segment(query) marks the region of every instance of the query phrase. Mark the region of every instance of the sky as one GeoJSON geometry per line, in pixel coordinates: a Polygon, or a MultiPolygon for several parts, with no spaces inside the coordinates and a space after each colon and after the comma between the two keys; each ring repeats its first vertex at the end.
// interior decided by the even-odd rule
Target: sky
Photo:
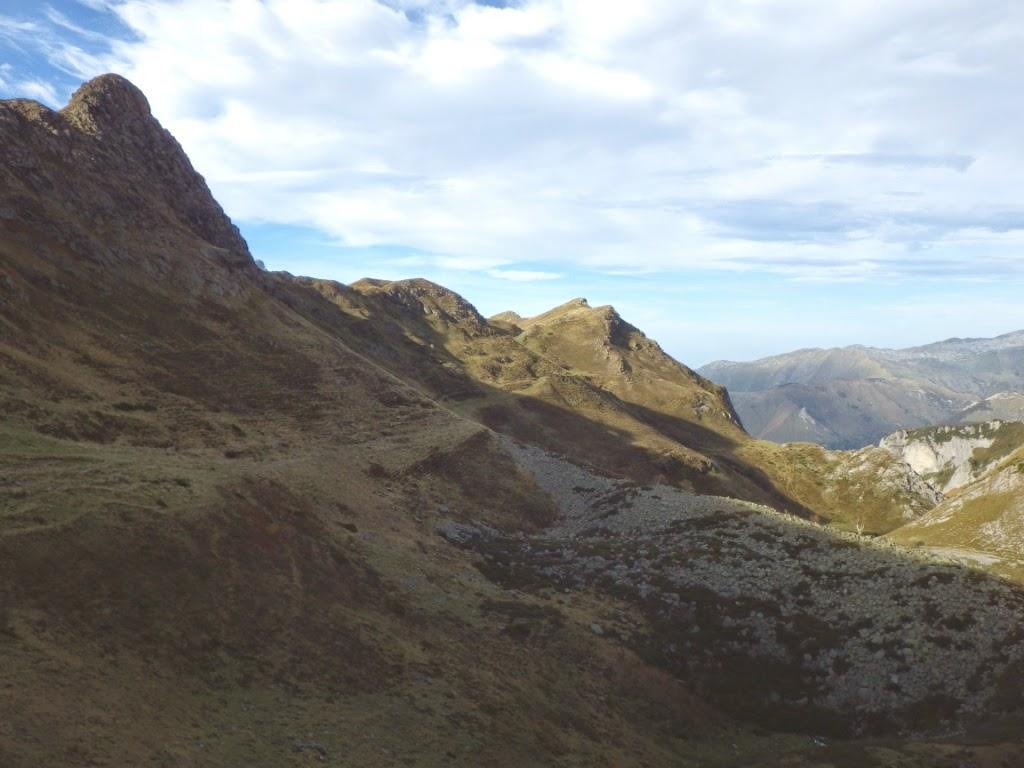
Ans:
{"type": "Polygon", "coordinates": [[[1024,327],[1024,3],[1003,0],[393,0],[0,0],[0,97],[30,97],[58,109],[83,80],[117,71],[144,90],[158,119],[173,132],[266,267],[349,282],[362,277],[427,277],[460,292],[487,316],[510,308],[528,316],[582,295],[593,305],[611,304],[681,361],[695,366],[717,359],[750,359],[803,347],[860,344],[901,347],[957,336],[990,336],[1024,327]]]}

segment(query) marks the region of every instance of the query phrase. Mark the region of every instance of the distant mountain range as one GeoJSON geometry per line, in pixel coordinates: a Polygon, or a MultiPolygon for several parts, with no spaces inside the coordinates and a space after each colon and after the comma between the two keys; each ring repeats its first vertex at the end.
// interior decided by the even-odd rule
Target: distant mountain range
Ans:
{"type": "Polygon", "coordinates": [[[1024,330],[989,339],[954,339],[907,349],[883,349],[860,346],[829,349],[806,349],[749,362],[717,361],[702,367],[700,374],[727,388],[745,428],[754,436],[778,442],[811,441],[833,448],[847,449],[872,444],[891,432],[937,424],[986,421],[995,418],[1014,420],[1024,417],[1024,366],[1024,330]]]}

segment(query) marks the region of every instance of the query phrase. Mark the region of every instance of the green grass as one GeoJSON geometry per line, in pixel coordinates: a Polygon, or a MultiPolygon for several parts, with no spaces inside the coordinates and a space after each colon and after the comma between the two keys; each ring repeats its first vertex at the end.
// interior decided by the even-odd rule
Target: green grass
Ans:
{"type": "Polygon", "coordinates": [[[1018,422],[1009,422],[1001,425],[999,429],[991,432],[985,437],[993,437],[993,442],[988,448],[975,448],[971,460],[972,468],[984,467],[1004,458],[1014,451],[1024,446],[1024,423],[1018,422]]]}
{"type": "Polygon", "coordinates": [[[1007,507],[1015,501],[1016,495],[1010,492],[980,496],[965,502],[961,510],[957,516],[957,520],[973,526],[981,525],[997,519],[1004,513],[1007,507]]]}
{"type": "Polygon", "coordinates": [[[907,431],[908,440],[930,440],[934,443],[941,444],[947,443],[957,438],[970,439],[992,439],[997,441],[1006,440],[1012,441],[1016,439],[1019,446],[1024,435],[1024,423],[1014,422],[1001,422],[997,428],[990,422],[977,423],[958,425],[946,425],[930,426],[907,431]]]}
{"type": "Polygon", "coordinates": [[[204,497],[223,479],[247,471],[245,462],[212,461],[202,455],[170,454],[161,449],[118,444],[99,444],[64,440],[11,425],[3,425],[0,432],[0,536],[67,526],[84,517],[97,515],[126,522],[192,506],[197,498],[204,497]]]}
{"type": "Polygon", "coordinates": [[[9,609],[0,605],[0,642],[16,639],[16,634],[13,622],[13,618],[9,609]]]}
{"type": "Polygon", "coordinates": [[[46,435],[36,431],[11,425],[0,425],[0,460],[9,455],[22,456],[77,456],[87,457],[96,453],[95,449],[87,445],[67,441],[46,435]]]}
{"type": "Polygon", "coordinates": [[[947,466],[939,472],[925,476],[925,479],[935,488],[941,491],[950,481],[956,469],[951,466],[947,466]]]}

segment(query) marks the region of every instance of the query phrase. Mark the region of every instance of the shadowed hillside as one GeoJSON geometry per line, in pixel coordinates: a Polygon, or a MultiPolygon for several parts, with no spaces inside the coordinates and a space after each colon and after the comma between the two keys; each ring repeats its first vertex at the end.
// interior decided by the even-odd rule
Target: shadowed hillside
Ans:
{"type": "Polygon", "coordinates": [[[119,76],[103,76],[83,86],[61,113],[28,101],[0,101],[0,662],[7,705],[0,721],[0,765],[275,766],[322,764],[374,766],[669,766],[956,765],[966,756],[985,767],[1020,762],[1019,589],[1014,584],[813,525],[812,520],[887,530],[928,512],[936,500],[905,465],[881,448],[847,454],[753,441],[738,424],[725,391],[673,360],[613,310],[576,302],[536,318],[483,318],[458,295],[425,281],[337,283],[263,272],[174,139],[153,119],[144,95],[119,76]],[[963,619],[961,606],[988,600],[985,638],[963,619]],[[835,608],[841,638],[814,614],[849,598],[849,609],[835,608]],[[935,660],[955,670],[945,693],[936,692],[935,660]],[[927,605],[930,578],[941,582],[949,604],[927,605]],[[903,625],[921,630],[918,641],[893,643],[903,625]],[[761,670],[739,661],[750,650],[770,664],[761,670]],[[617,523],[641,514],[637,536],[617,523]],[[910,579],[912,602],[897,599],[910,579]]]}
{"type": "Polygon", "coordinates": [[[591,308],[584,299],[575,300],[534,318],[484,319],[461,296],[425,280],[396,281],[362,280],[351,286],[283,275],[273,276],[277,293],[311,318],[312,306],[298,287],[311,287],[343,311],[339,314],[317,312],[318,321],[346,335],[348,342],[407,380],[413,380],[449,408],[495,430],[573,458],[610,475],[640,482],[667,482],[689,490],[763,502],[803,516],[884,533],[927,511],[938,502],[935,492],[888,452],[875,448],[853,453],[828,452],[809,446],[780,446],[750,439],[738,423],[726,392],[670,357],[610,307],[591,308]]]}

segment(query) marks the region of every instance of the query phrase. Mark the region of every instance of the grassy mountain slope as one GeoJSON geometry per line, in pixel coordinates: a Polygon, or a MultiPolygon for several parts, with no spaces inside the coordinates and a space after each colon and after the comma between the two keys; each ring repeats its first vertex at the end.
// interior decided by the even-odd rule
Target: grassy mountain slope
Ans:
{"type": "MultiPolygon", "coordinates": [[[[560,500],[489,425],[630,481],[659,480],[677,488],[712,488],[761,499],[791,497],[802,514],[848,516],[853,508],[841,494],[829,500],[814,478],[857,455],[816,452],[799,465],[784,448],[751,441],[733,421],[723,392],[669,359],[610,313],[578,313],[580,351],[562,346],[512,319],[488,323],[458,296],[424,281],[332,283],[263,272],[173,138],[152,118],[142,93],[118,77],[88,82],[61,114],[29,101],[0,102],[0,657],[6,705],[0,724],[1,765],[278,766],[333,763],[365,765],[765,765],[953,765],[966,756],[993,767],[1023,754],[1014,732],[989,731],[974,747],[939,735],[909,739],[884,726],[879,740],[816,744],[809,736],[772,732],[778,720],[745,711],[701,688],[724,658],[710,653],[694,678],[638,643],[592,629],[628,615],[659,633],[690,631],[680,616],[663,625],[638,597],[590,584],[523,589],[507,582],[483,554],[438,536],[468,526],[521,547],[559,520],[560,500]]],[[[976,699],[995,723],[1019,710],[1008,656],[995,658],[976,699]]],[[[705,542],[717,568],[757,579],[733,533],[722,530],[705,542]]],[[[1007,606],[1016,605],[1012,588],[957,574],[955,590],[966,599],[996,590],[1007,606]]],[[[931,727],[952,713],[925,701],[921,722],[931,727]]],[[[893,491],[878,483],[862,491],[879,502],[893,491]]],[[[795,678],[804,649],[783,663],[795,678]]],[[[870,586],[873,571],[850,554],[870,586]]],[[[666,558],[685,557],[685,549],[672,543],[666,558]]]]}
{"type": "MultiPolygon", "coordinates": [[[[438,540],[432,529],[442,513],[527,530],[550,518],[552,506],[481,427],[449,412],[274,297],[241,242],[206,240],[229,230],[212,202],[193,217],[162,199],[158,178],[141,179],[125,164],[100,168],[105,153],[133,160],[119,134],[94,136],[32,103],[0,106],[3,164],[2,280],[0,554],[0,651],[7,689],[17,697],[0,724],[0,762],[6,766],[126,761],[135,765],[304,765],[321,748],[368,766],[414,755],[420,764],[521,764],[570,747],[579,756],[619,753],[664,760],[687,718],[712,727],[719,717],[657,682],[659,673],[628,654],[611,655],[554,610],[548,657],[538,661],[505,629],[520,607],[480,580],[468,559],[438,540]],[[661,700],[675,714],[655,725],[627,714],[611,723],[598,702],[623,696],[638,703],[661,700]],[[593,670],[593,688],[558,680],[573,658],[593,670]],[[454,723],[474,723],[486,738],[456,740],[454,723]],[[514,687],[504,685],[510,667],[518,671],[514,687]],[[617,733],[618,748],[604,741],[605,732],[617,733]],[[395,729],[418,738],[396,740],[395,729]]],[[[121,101],[142,105],[129,84],[110,78],[91,83],[75,98],[126,119],[121,101]]],[[[202,199],[201,179],[192,176],[187,191],[202,199]]],[[[333,307],[310,291],[307,306],[333,307]]]]}
{"type": "MultiPolygon", "coordinates": [[[[925,514],[939,503],[942,496],[903,461],[886,450],[876,447],[844,452],[831,451],[810,443],[794,443],[779,445],[762,441],[749,441],[741,450],[741,455],[764,470],[787,497],[801,500],[806,507],[815,511],[812,518],[840,529],[874,535],[887,533],[925,514]]],[[[799,513],[791,507],[780,506],[785,511],[799,513]]]]}
{"type": "Polygon", "coordinates": [[[580,298],[532,319],[508,313],[502,321],[485,320],[460,296],[425,280],[387,281],[363,280],[350,287],[299,278],[299,284],[312,285],[341,309],[344,322],[351,324],[352,342],[405,378],[415,380],[451,408],[498,431],[569,457],[610,475],[646,483],[665,482],[699,492],[732,496],[765,503],[799,514],[853,528],[867,520],[869,530],[883,533],[932,508],[936,495],[888,452],[873,448],[859,454],[809,450],[806,446],[779,446],[750,439],[737,422],[726,392],[666,355],[658,345],[622,319],[612,307],[591,308],[580,298]]]}
{"type": "Polygon", "coordinates": [[[978,478],[958,488],[931,512],[892,532],[889,537],[898,542],[944,550],[970,561],[981,563],[993,571],[1017,579],[1024,577],[1024,441],[1019,430],[1013,430],[1015,450],[1007,451],[1009,430],[987,447],[976,449],[976,462],[991,468],[978,478]]]}
{"type": "Polygon", "coordinates": [[[857,347],[839,349],[808,349],[761,359],[750,363],[723,361],[715,361],[701,368],[706,375],[722,382],[733,392],[757,392],[792,383],[817,384],[839,380],[889,378],[892,374],[881,361],[876,360],[867,348],[857,347]]]}

